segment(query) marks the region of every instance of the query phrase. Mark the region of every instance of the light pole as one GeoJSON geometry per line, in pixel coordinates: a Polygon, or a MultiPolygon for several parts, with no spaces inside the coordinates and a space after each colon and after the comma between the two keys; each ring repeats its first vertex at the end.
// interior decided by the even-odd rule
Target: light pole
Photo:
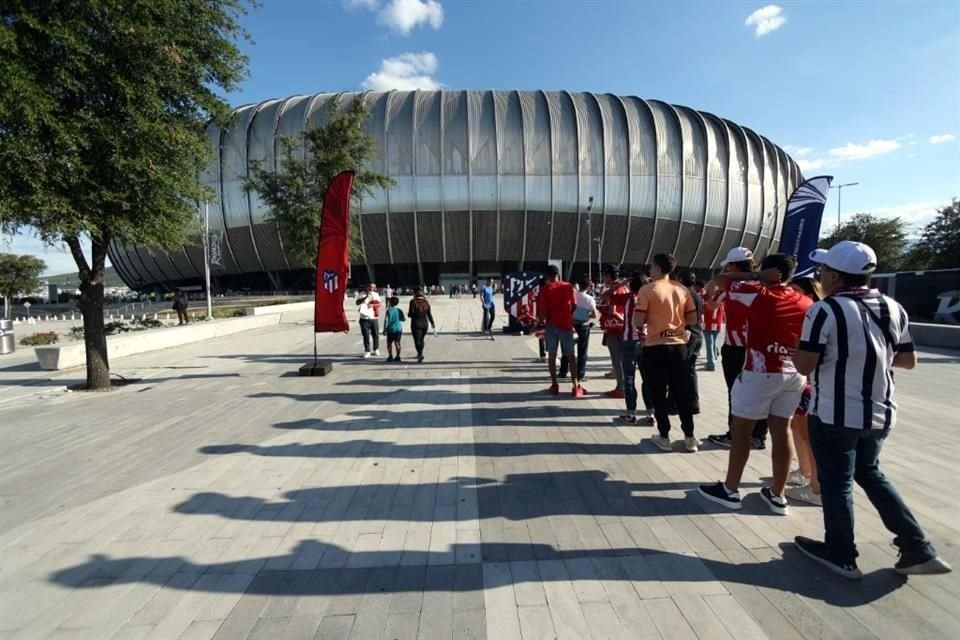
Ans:
{"type": "Polygon", "coordinates": [[[859,184],[858,182],[851,182],[853,183],[848,183],[832,186],[829,188],[838,190],[838,200],[837,211],[838,219],[837,228],[839,232],[841,221],[841,200],[842,190],[844,187],[855,186],[859,184]]]}
{"type": "Polygon", "coordinates": [[[587,212],[588,216],[586,221],[588,228],[587,237],[588,235],[588,281],[592,281],[592,241],[591,243],[592,235],[592,210],[594,198],[590,195],[588,202],[587,212]]]}
{"type": "Polygon", "coordinates": [[[211,284],[210,271],[209,248],[209,204],[204,202],[204,238],[203,242],[206,292],[207,306],[207,320],[212,320],[212,305],[211,284]]]}

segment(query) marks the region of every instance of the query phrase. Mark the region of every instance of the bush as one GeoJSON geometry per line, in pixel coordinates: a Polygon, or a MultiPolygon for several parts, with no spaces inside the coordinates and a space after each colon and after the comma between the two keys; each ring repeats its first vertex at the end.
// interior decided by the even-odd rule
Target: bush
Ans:
{"type": "Polygon", "coordinates": [[[225,308],[221,309],[213,309],[213,317],[216,319],[232,318],[237,317],[242,317],[246,316],[246,312],[245,308],[225,308]]]}
{"type": "Polygon", "coordinates": [[[36,333],[30,336],[25,336],[20,340],[20,344],[24,346],[40,346],[54,344],[58,342],[60,335],[53,331],[49,332],[42,332],[36,333]]]}
{"type": "Polygon", "coordinates": [[[70,339],[75,340],[83,340],[84,336],[84,328],[81,326],[75,326],[70,329],[67,334],[70,339]]]}
{"type": "Polygon", "coordinates": [[[165,326],[163,322],[159,320],[151,318],[140,318],[133,321],[134,324],[144,329],[159,328],[165,326]]]}
{"type": "Polygon", "coordinates": [[[104,328],[106,335],[115,335],[121,333],[128,332],[131,328],[123,322],[116,322],[112,322],[106,323],[104,328]]]}

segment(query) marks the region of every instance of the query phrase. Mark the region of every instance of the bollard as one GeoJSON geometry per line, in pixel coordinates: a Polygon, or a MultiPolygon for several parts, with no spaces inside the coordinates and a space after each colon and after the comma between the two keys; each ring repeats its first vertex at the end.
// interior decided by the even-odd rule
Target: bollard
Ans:
{"type": "Polygon", "coordinates": [[[157,321],[159,318],[157,313],[154,313],[152,317],[153,320],[157,321]]]}

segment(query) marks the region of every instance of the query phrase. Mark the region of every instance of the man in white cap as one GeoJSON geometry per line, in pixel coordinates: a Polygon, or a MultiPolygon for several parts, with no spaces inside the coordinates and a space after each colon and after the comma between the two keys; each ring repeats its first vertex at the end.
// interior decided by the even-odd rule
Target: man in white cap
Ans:
{"type": "MultiPolygon", "coordinates": [[[[725,336],[721,348],[721,363],[728,392],[728,431],[723,434],[713,434],[708,436],[708,441],[719,446],[730,448],[732,444],[731,428],[733,417],[729,410],[733,385],[743,368],[746,356],[747,334],[747,321],[749,310],[749,297],[739,293],[721,290],[714,281],[708,286],[704,297],[706,306],[714,309],[721,305],[726,318],[725,336]]],[[[756,268],[753,253],[748,247],[735,247],[730,249],[721,264],[724,268],[724,273],[753,273],[756,268]]],[[[758,420],[754,427],[751,436],[751,449],[764,449],[768,429],[766,420],[758,420]]]]}
{"type": "Polygon", "coordinates": [[[894,396],[893,368],[913,369],[917,363],[906,312],[897,302],[868,286],[877,262],[875,251],[861,242],[841,241],[828,250],[817,249],[809,257],[820,266],[820,279],[827,297],[810,308],[805,317],[797,353],[794,358],[796,369],[803,374],[813,373],[814,393],[811,401],[809,432],[819,474],[825,533],[823,542],[800,536],[794,538],[799,551],[845,578],[858,580],[862,575],[855,562],[858,554],[854,539],[853,481],[861,486],[886,526],[895,536],[894,543],[901,552],[894,569],[902,575],[937,574],[952,570],[939,556],[894,486],[879,469],[879,455],[884,442],[895,422],[897,408],[894,396]]]}

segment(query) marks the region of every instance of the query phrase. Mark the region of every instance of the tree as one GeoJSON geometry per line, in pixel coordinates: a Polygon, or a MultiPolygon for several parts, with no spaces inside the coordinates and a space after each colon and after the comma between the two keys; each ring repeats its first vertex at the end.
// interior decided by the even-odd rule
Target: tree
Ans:
{"type": "Polygon", "coordinates": [[[960,267],[960,199],[954,198],[951,204],[946,206],[939,210],[935,219],[926,225],[920,239],[907,256],[907,266],[912,269],[934,269],[960,267]]]}
{"type": "Polygon", "coordinates": [[[7,232],[32,227],[46,243],[66,242],[77,265],[80,279],[79,307],[83,315],[88,389],[108,389],[110,381],[103,317],[104,267],[109,243],[117,241],[167,249],[183,245],[196,227],[197,203],[209,196],[199,181],[200,170],[211,160],[204,126],[211,118],[225,123],[231,111],[218,92],[232,90],[245,73],[246,61],[234,42],[247,35],[238,22],[247,9],[244,0],[9,0],[0,7],[0,217],[7,232]],[[85,255],[81,239],[90,240],[90,256],[85,255]]]}
{"type": "MultiPolygon", "coordinates": [[[[342,109],[333,97],[326,101],[327,122],[321,126],[303,132],[300,141],[288,136],[281,138],[281,154],[278,172],[254,162],[245,189],[257,193],[269,209],[269,219],[278,223],[284,235],[286,251],[297,261],[310,266],[316,265],[319,227],[322,215],[322,201],[331,180],[342,171],[355,170],[351,197],[357,204],[372,193],[375,187],[388,188],[395,183],[390,177],[371,171],[367,167],[377,156],[376,140],[364,131],[363,126],[369,116],[369,111],[359,95],[342,109]]],[[[363,254],[355,232],[350,234],[350,253],[355,256],[363,254]]],[[[358,228],[355,218],[351,218],[354,231],[358,228]]]]}
{"type": "Polygon", "coordinates": [[[45,261],[30,255],[19,255],[0,253],[0,293],[4,298],[4,318],[10,318],[10,301],[19,294],[31,293],[36,289],[39,275],[46,267],[45,261]]]}
{"type": "Polygon", "coordinates": [[[882,219],[867,213],[858,213],[826,237],[820,240],[820,247],[827,248],[840,241],[847,240],[862,242],[872,247],[877,254],[878,264],[877,272],[895,271],[900,267],[907,242],[907,232],[905,223],[899,218],[882,219]]]}

